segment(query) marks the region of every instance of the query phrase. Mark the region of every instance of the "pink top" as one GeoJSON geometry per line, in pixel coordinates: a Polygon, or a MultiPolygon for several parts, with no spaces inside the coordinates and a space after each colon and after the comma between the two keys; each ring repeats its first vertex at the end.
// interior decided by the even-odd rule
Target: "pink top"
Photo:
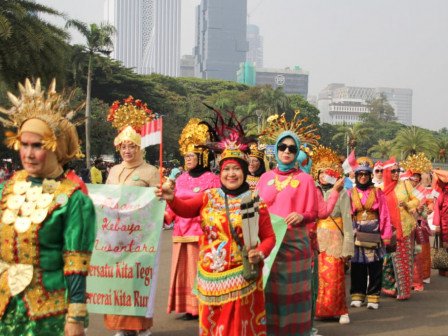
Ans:
{"type": "Polygon", "coordinates": [[[338,200],[339,194],[339,192],[335,190],[332,190],[326,202],[321,191],[317,188],[316,189],[317,193],[318,211],[318,218],[320,219],[324,219],[330,216],[333,211],[336,204],[338,200]]]}
{"type": "MultiPolygon", "coordinates": [[[[206,190],[220,186],[220,181],[218,176],[210,172],[207,172],[198,177],[191,177],[187,172],[183,172],[176,180],[175,193],[177,198],[182,200],[186,199],[190,199],[206,190]]],[[[193,242],[198,241],[199,237],[202,233],[200,216],[192,218],[186,218],[175,215],[173,211],[167,206],[167,210],[172,217],[174,217],[173,242],[193,242]]]]}

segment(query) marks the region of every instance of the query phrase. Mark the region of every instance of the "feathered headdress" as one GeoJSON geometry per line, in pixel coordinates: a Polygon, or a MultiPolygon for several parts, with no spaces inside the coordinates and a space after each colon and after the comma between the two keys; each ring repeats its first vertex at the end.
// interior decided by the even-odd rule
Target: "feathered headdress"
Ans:
{"type": "Polygon", "coordinates": [[[156,118],[158,116],[152,110],[148,108],[147,104],[142,102],[140,99],[135,99],[131,95],[127,98],[123,99],[124,102],[116,101],[110,106],[107,121],[111,122],[112,126],[120,132],[114,140],[114,145],[116,146],[120,145],[123,141],[130,141],[140,147],[141,145],[141,137],[140,133],[144,125],[148,122],[156,118]]]}
{"type": "Polygon", "coordinates": [[[192,118],[183,129],[181,135],[179,139],[179,150],[184,157],[188,153],[192,152],[198,154],[202,160],[201,164],[205,167],[208,165],[209,155],[209,150],[205,146],[210,140],[209,132],[209,128],[206,124],[202,123],[200,119],[196,118],[192,118]]]}
{"type": "Polygon", "coordinates": [[[33,119],[37,119],[44,123],[51,132],[43,136],[42,144],[45,149],[55,152],[60,163],[64,164],[74,157],[81,157],[82,154],[80,150],[79,141],[75,126],[84,122],[84,118],[74,121],[75,114],[83,105],[82,103],[77,109],[73,110],[69,108],[70,95],[66,98],[56,92],[56,82],[54,78],[46,93],[42,90],[40,78],[36,80],[36,84],[33,86],[28,78],[23,86],[20,82],[18,85],[21,96],[17,97],[9,91],[7,95],[13,106],[10,109],[0,108],[0,113],[5,117],[0,117],[0,122],[7,128],[17,129],[17,134],[10,130],[6,134],[6,143],[8,147],[17,150],[20,148],[20,142],[21,128],[26,121],[33,119]]]}
{"type": "Polygon", "coordinates": [[[314,152],[311,173],[314,179],[317,180],[320,171],[329,170],[333,171],[338,176],[332,176],[338,178],[344,174],[339,156],[331,149],[327,147],[323,146],[319,146],[314,152]]]}
{"type": "Polygon", "coordinates": [[[420,174],[430,172],[432,169],[432,164],[430,160],[428,159],[424,153],[416,153],[418,154],[408,156],[406,160],[403,162],[401,162],[401,165],[404,169],[409,170],[414,174],[415,173],[420,174]]]}

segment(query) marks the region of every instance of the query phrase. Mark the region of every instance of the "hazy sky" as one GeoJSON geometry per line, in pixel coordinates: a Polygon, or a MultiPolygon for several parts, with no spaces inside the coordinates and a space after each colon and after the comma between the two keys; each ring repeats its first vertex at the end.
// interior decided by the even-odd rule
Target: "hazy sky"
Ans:
{"type": "MultiPolygon", "coordinates": [[[[249,22],[259,26],[260,32],[264,39],[264,66],[283,68],[299,65],[310,74],[309,81],[309,94],[316,95],[329,83],[343,83],[352,86],[409,88],[413,90],[413,124],[437,130],[448,125],[447,91],[448,84],[448,0],[248,0],[249,22]]],[[[35,0],[64,12],[71,17],[88,22],[99,22],[103,20],[103,0],[35,0]]],[[[194,44],[194,8],[201,0],[182,0],[182,54],[190,54],[194,44]]]]}

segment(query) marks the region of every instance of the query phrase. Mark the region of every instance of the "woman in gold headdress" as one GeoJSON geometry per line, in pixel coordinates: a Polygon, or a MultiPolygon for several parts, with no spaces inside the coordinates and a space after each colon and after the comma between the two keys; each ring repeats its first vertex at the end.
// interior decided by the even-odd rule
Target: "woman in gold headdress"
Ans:
{"type": "Polygon", "coordinates": [[[74,114],[67,110],[68,101],[55,92],[55,81],[50,85],[47,95],[41,90],[40,79],[34,87],[27,79],[24,86],[19,84],[21,98],[8,94],[13,106],[10,110],[0,109],[8,118],[0,118],[4,126],[18,129],[17,134],[7,133],[7,145],[19,151],[23,169],[15,173],[10,180],[0,186],[1,201],[0,248],[0,335],[23,336],[84,335],[87,311],[86,306],[86,278],[95,236],[95,211],[91,200],[81,192],[80,185],[67,177],[61,167],[79,154],[79,143],[75,126],[66,118],[74,114]]]}
{"type": "Polygon", "coordinates": [[[264,151],[259,148],[257,144],[252,144],[250,147],[250,151],[248,160],[249,164],[249,173],[247,177],[247,181],[249,185],[251,190],[255,190],[257,184],[262,174],[266,172],[264,160],[264,151]]]}
{"type": "MultiPolygon", "coordinates": [[[[114,144],[123,161],[119,164],[111,168],[106,184],[114,184],[143,187],[155,187],[160,181],[159,173],[157,168],[145,162],[141,145],[141,136],[138,132],[142,126],[154,116],[150,110],[139,100],[134,100],[132,97],[125,99],[123,105],[115,101],[110,110],[108,120],[112,122],[112,125],[121,131],[115,139],[114,144]]],[[[108,329],[115,330],[119,330],[119,335],[150,335],[150,329],[153,324],[153,317],[148,318],[138,316],[104,315],[104,321],[105,325],[108,329]]],[[[156,281],[154,281],[151,289],[150,300],[154,300],[155,294],[156,281]]],[[[157,276],[157,267],[155,267],[154,274],[155,280],[157,276]]],[[[158,263],[159,255],[156,256],[156,264],[158,263]]]]}

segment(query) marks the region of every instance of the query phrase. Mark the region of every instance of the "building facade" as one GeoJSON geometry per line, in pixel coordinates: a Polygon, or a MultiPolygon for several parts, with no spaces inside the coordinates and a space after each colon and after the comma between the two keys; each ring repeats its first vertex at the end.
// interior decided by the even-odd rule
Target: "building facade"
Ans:
{"type": "Polygon", "coordinates": [[[132,68],[139,74],[147,74],[156,73],[171,76],[179,76],[180,70],[180,48],[181,0],[105,0],[105,17],[108,23],[114,25],[117,31],[114,41],[114,50],[111,56],[122,62],[124,66],[132,68]]]}
{"type": "Polygon", "coordinates": [[[236,76],[240,63],[245,62],[248,46],[246,34],[247,26],[247,0],[201,0],[201,4],[196,7],[196,39],[194,51],[195,61],[195,76],[204,79],[218,79],[236,81],[236,76]]]}
{"type": "Polygon", "coordinates": [[[408,126],[412,125],[412,90],[403,88],[387,88],[381,87],[375,88],[346,86],[345,84],[338,83],[334,83],[329,85],[319,93],[317,104],[320,114],[321,123],[340,124],[345,123],[350,124],[358,122],[361,113],[369,113],[368,102],[373,99],[378,98],[381,94],[385,95],[390,105],[394,108],[394,112],[398,122],[408,126]]]}
{"type": "Polygon", "coordinates": [[[263,37],[260,35],[258,26],[251,24],[247,24],[247,31],[248,51],[246,55],[246,61],[253,63],[257,67],[263,67],[263,37]]]}

